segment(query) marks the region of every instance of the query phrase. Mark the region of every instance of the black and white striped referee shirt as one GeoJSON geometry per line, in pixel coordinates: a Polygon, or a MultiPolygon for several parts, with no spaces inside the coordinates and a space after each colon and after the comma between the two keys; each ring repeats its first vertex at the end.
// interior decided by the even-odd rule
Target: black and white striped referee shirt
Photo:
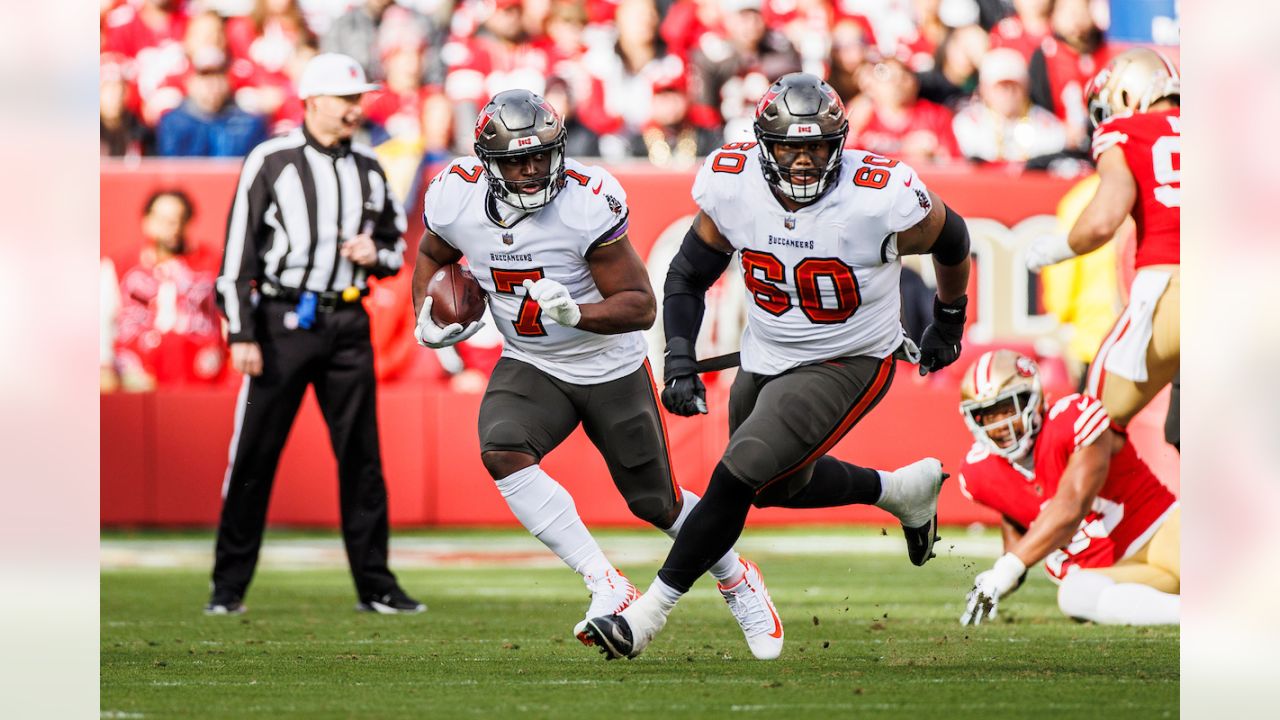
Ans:
{"type": "Polygon", "coordinates": [[[388,186],[384,172],[370,147],[345,142],[334,148],[323,148],[303,127],[284,136],[266,141],[254,148],[245,159],[228,221],[226,244],[221,273],[217,280],[218,301],[228,319],[230,342],[254,341],[254,294],[259,283],[267,281],[285,288],[323,292],[340,292],[351,286],[364,290],[367,276],[392,276],[402,268],[405,246],[402,236],[407,227],[404,211],[388,186]],[[362,269],[340,255],[341,244],[364,230],[368,228],[377,247],[377,265],[362,269]]]}

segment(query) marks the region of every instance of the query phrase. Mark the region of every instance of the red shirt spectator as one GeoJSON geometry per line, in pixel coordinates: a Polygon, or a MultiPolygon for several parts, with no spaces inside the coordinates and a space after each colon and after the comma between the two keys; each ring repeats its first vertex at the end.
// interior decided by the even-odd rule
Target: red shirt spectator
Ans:
{"type": "MultiPolygon", "coordinates": [[[[228,42],[223,18],[211,9],[191,16],[188,22],[182,45],[184,54],[171,64],[166,74],[146,97],[143,109],[144,118],[151,124],[155,124],[163,114],[178,106],[184,98],[188,82],[196,70],[197,65],[219,64],[226,68],[229,86],[233,93],[258,81],[256,67],[245,59],[227,61],[226,51],[228,42]]],[[[254,111],[258,108],[247,108],[254,111]]]]}
{"type": "Polygon", "coordinates": [[[688,62],[692,53],[705,34],[720,29],[721,11],[719,0],[675,0],[668,10],[660,25],[659,33],[669,52],[688,62]]]}
{"type": "Polygon", "coordinates": [[[283,75],[287,64],[298,44],[315,41],[315,37],[308,25],[296,0],[255,0],[254,7],[249,15],[229,18],[226,27],[227,49],[233,60],[249,60],[262,72],[283,75]]]}
{"type": "Polygon", "coordinates": [[[838,23],[851,24],[859,29],[868,44],[874,44],[874,34],[869,21],[863,15],[845,12],[836,7],[833,0],[763,0],[762,16],[767,27],[781,32],[801,56],[805,69],[812,71],[827,61],[833,45],[833,27],[838,23]]]}
{"type": "Polygon", "coordinates": [[[119,53],[131,58],[139,58],[139,54],[146,50],[159,48],[168,43],[179,43],[183,37],[188,19],[184,0],[147,0],[139,6],[124,4],[108,12],[105,17],[104,51],[119,53]]]}
{"type": "Polygon", "coordinates": [[[186,254],[185,228],[191,217],[191,203],[182,191],[163,191],[152,195],[147,204],[142,225],[143,233],[152,245],[143,250],[139,264],[124,274],[120,284],[120,299],[115,350],[117,367],[125,390],[144,391],[162,385],[217,382],[223,378],[226,352],[214,296],[214,274],[198,268],[186,254]]]}
{"type": "Polygon", "coordinates": [[[1087,0],[1056,0],[1051,18],[1053,32],[1032,55],[1029,66],[1031,100],[1036,104],[1055,113],[1066,125],[1069,149],[1083,149],[1088,146],[1089,132],[1084,88],[1093,75],[1105,65],[1110,57],[1102,33],[1093,20],[1087,0]]]}
{"type": "Polygon", "coordinates": [[[382,127],[389,137],[415,142],[423,137],[423,110],[428,99],[440,92],[439,87],[422,85],[422,47],[416,43],[398,48],[389,49],[380,60],[385,71],[386,81],[380,89],[365,94],[362,101],[366,119],[382,127]]]}
{"type": "Polygon", "coordinates": [[[442,51],[448,70],[445,82],[445,93],[453,101],[473,104],[477,111],[495,93],[513,87],[523,87],[541,93],[551,64],[545,50],[530,43],[524,33],[521,0],[496,0],[494,11],[483,22],[480,33],[469,37],[453,37],[442,51]]]}
{"type": "Polygon", "coordinates": [[[1001,19],[990,31],[990,48],[1011,48],[1022,54],[1025,60],[1029,61],[1033,53],[1050,34],[1050,14],[1053,0],[1013,0],[1016,14],[1001,19]]]}
{"type": "MultiPolygon", "coordinates": [[[[131,75],[139,96],[144,104],[141,108],[143,120],[152,126],[158,119],[158,114],[149,113],[145,104],[168,76],[180,70],[184,59],[183,41],[189,19],[183,0],[147,0],[139,5],[123,5],[107,13],[102,48],[107,52],[118,54],[132,61],[131,75]]],[[[166,109],[177,103],[170,103],[166,109]]]]}
{"type": "Polygon", "coordinates": [[[901,158],[911,162],[948,161],[961,158],[952,128],[952,115],[946,108],[918,98],[918,86],[916,78],[901,60],[889,59],[876,65],[864,69],[861,83],[865,91],[856,107],[851,110],[851,126],[848,146],[867,150],[893,158],[901,158]]]}

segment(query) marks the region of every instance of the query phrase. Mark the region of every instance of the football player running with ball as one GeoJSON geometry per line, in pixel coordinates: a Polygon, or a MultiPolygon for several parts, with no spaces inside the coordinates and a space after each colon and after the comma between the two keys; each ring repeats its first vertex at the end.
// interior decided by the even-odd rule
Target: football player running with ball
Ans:
{"type": "MultiPolygon", "coordinates": [[[[522,89],[498,93],[480,113],[475,132],[475,156],[455,160],[431,181],[424,199],[425,238],[421,241],[413,279],[417,340],[434,349],[462,341],[479,329],[481,321],[440,327],[433,321],[427,287],[437,268],[467,258],[470,269],[487,294],[490,310],[504,338],[504,351],[490,378],[478,416],[482,460],[512,512],[527,529],[584,578],[592,599],[584,618],[623,610],[639,593],[608,560],[580,518],[571,495],[538,464],[580,424],[603,456],[613,481],[635,515],[675,537],[699,499],[675,483],[643,333],[655,320],[655,300],[645,267],[629,242],[626,194],[609,172],[564,158],[566,134],[562,120],[543,98],[522,89]]],[[[713,574],[727,582],[743,576],[745,562],[728,546],[713,562],[713,574]]],[[[733,608],[742,626],[749,625],[745,609],[733,608]]],[[[581,626],[574,633],[585,642],[581,626]]]]}
{"type": "Polygon", "coordinates": [[[1031,271],[1095,250],[1109,241],[1131,213],[1137,228],[1136,274],[1130,287],[1128,304],[1099,349],[1089,370],[1085,392],[1101,400],[1113,422],[1123,429],[1178,372],[1180,365],[1180,75],[1172,63],[1157,51],[1138,47],[1118,55],[1092,79],[1086,89],[1091,120],[1095,125],[1092,148],[1101,184],[1067,236],[1046,236],[1031,247],[1026,262],[1031,271]]]}
{"type": "Polygon", "coordinates": [[[1176,499],[1154,475],[1115,426],[1101,402],[1089,395],[1071,394],[1047,407],[1035,362],[1008,349],[985,353],[964,373],[960,409],[977,442],[967,456],[959,478],[965,496],[1002,514],[1005,553],[992,568],[976,576],[961,622],[977,624],[996,615],[998,604],[1021,584],[1027,568],[1043,560],[1047,572],[1059,585],[1058,604],[1067,616],[1106,624],[1178,624],[1180,605],[1180,513],[1176,499]]]}
{"type": "MultiPolygon", "coordinates": [[[[730,440],[702,501],[691,514],[652,586],[624,612],[590,619],[587,630],[609,658],[638,656],[660,631],[678,600],[740,535],[751,505],[812,508],[874,503],[898,517],[906,530],[910,559],[919,566],[929,559],[935,538],[937,496],[945,476],[937,459],[928,458],[891,472],[858,467],[825,454],[885,396],[894,375],[896,350],[905,344],[899,316],[900,255],[932,253],[938,280],[933,319],[919,347],[920,374],[942,368],[958,358],[964,326],[970,256],[966,223],[926,188],[910,166],[859,150],[843,150],[848,128],[844,108],[834,89],[813,74],[797,73],[781,77],[758,103],[754,125],[758,142],[731,143],[710,156],[697,176],[692,194],[700,209],[666,277],[663,316],[667,339],[663,402],[670,411],[685,416],[705,412],[705,388],[697,375],[693,347],[704,313],[704,294],[738,254],[750,305],[741,344],[741,364],[729,400],[730,440]]],[[[757,657],[776,657],[783,648],[783,628],[777,615],[757,614],[759,630],[747,636],[757,657]]],[[[764,591],[760,569],[750,565],[745,581],[764,591]]]]}

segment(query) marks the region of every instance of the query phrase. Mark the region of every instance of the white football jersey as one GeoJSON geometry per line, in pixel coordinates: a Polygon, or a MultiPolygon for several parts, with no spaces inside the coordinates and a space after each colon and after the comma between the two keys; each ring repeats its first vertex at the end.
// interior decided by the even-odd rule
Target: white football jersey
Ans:
{"type": "Polygon", "coordinates": [[[757,142],[732,143],[712,153],[699,171],[693,189],[694,200],[738,252],[747,294],[748,317],[741,348],[742,369],[771,376],[795,367],[849,355],[889,356],[902,341],[899,286],[900,269],[896,233],[918,224],[930,210],[930,199],[924,184],[908,165],[861,150],[846,148],[835,184],[818,200],[793,212],[785,209],[772,192],[761,171],[757,142]]]}
{"type": "Polygon", "coordinates": [[[600,302],[603,298],[592,278],[586,256],[594,249],[623,237],[628,229],[628,213],[625,193],[616,179],[605,170],[566,159],[566,185],[546,207],[511,220],[509,226],[502,223],[494,200],[489,198],[481,162],[472,156],[455,160],[431,181],[424,197],[424,222],[429,229],[465,256],[470,269],[488,295],[490,310],[504,340],[503,355],[526,362],[561,380],[576,384],[596,384],[616,379],[635,371],[646,357],[647,345],[640,331],[605,336],[561,325],[543,316],[537,303],[528,297],[522,281],[550,278],[564,285],[577,303],[600,302]]]}

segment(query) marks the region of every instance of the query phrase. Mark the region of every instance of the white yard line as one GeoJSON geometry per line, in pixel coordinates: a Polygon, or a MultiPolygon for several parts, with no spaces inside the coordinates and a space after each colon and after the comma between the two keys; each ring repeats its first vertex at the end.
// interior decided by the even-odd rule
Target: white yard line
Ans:
{"type": "MultiPolygon", "coordinates": [[[[398,568],[483,567],[560,567],[560,561],[533,538],[513,535],[501,537],[427,537],[391,538],[391,563],[398,568]]],[[[838,556],[843,555],[905,555],[905,543],[896,529],[886,536],[823,534],[747,534],[736,547],[746,555],[838,556]]],[[[134,568],[208,568],[212,564],[213,540],[173,540],[111,539],[100,542],[100,565],[103,570],[134,568]]],[[[260,566],[275,569],[317,569],[346,567],[346,561],[341,541],[336,536],[331,539],[318,538],[269,540],[264,543],[260,566]]],[[[601,546],[615,563],[629,565],[661,563],[670,546],[670,540],[659,533],[600,537],[601,546]]],[[[943,539],[935,546],[938,557],[951,556],[994,558],[1000,553],[1000,539],[990,534],[972,535],[957,529],[943,529],[943,539]]]]}

